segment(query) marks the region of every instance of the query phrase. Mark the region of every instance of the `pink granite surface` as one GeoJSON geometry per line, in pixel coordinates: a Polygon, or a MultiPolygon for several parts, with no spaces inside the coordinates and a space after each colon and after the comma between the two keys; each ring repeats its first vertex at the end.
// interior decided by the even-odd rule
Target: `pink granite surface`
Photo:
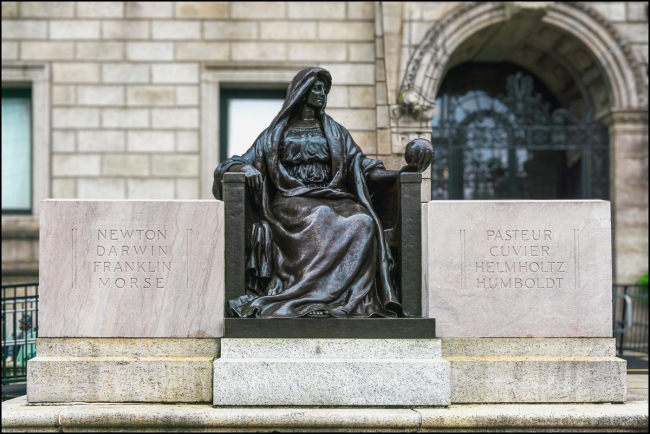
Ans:
{"type": "Polygon", "coordinates": [[[425,306],[429,317],[436,318],[436,330],[439,337],[612,337],[612,279],[610,203],[605,201],[433,201],[423,205],[427,224],[424,231],[425,253],[424,265],[425,306]]]}
{"type": "Polygon", "coordinates": [[[40,270],[39,337],[218,337],[222,335],[224,286],[224,232],[223,203],[218,201],[123,201],[47,200],[42,203],[40,222],[40,270]]]}

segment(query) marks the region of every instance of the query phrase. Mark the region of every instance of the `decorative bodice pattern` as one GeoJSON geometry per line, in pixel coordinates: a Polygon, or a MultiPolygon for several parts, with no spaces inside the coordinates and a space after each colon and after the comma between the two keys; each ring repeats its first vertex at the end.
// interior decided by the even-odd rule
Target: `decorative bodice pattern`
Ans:
{"type": "Polygon", "coordinates": [[[326,187],[331,179],[331,159],[329,147],[320,126],[304,127],[290,126],[285,130],[280,151],[280,159],[290,175],[299,180],[309,187],[326,187]]]}

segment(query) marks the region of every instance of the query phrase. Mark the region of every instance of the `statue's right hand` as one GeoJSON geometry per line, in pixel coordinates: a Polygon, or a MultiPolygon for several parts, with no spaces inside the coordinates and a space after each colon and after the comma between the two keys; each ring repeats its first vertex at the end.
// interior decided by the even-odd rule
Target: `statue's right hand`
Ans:
{"type": "Polygon", "coordinates": [[[247,183],[250,188],[257,193],[261,193],[262,183],[262,176],[259,171],[250,165],[245,165],[239,170],[244,173],[246,178],[247,183]]]}

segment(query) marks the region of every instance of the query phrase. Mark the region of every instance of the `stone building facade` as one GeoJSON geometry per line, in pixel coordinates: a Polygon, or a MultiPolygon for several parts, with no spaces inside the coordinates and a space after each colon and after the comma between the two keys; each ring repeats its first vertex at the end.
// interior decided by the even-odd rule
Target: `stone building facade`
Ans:
{"type": "Polygon", "coordinates": [[[614,252],[615,282],[632,283],[648,268],[648,3],[634,2],[91,2],[2,2],[2,88],[31,87],[32,119],[32,202],[30,214],[2,214],[2,282],[38,279],[38,203],[45,198],[92,199],[211,199],[212,172],[219,162],[219,94],[223,88],[282,88],[302,68],[317,65],[330,70],[334,83],[328,99],[328,114],[347,127],[366,154],[384,160],[390,168],[400,166],[405,145],[412,137],[431,135],[426,102],[434,100],[448,70],[466,62],[507,62],[524,67],[542,81],[564,107],[570,108],[588,101],[596,119],[607,126],[609,134],[609,192],[614,218],[614,252]]]}

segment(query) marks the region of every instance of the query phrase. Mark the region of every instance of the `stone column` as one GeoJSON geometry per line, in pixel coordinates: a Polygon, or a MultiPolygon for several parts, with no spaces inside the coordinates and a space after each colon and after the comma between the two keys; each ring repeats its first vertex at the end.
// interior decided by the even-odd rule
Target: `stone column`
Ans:
{"type": "Polygon", "coordinates": [[[648,267],[648,109],[614,109],[605,122],[609,123],[610,139],[610,196],[613,217],[614,283],[621,284],[635,283],[648,267]]]}

